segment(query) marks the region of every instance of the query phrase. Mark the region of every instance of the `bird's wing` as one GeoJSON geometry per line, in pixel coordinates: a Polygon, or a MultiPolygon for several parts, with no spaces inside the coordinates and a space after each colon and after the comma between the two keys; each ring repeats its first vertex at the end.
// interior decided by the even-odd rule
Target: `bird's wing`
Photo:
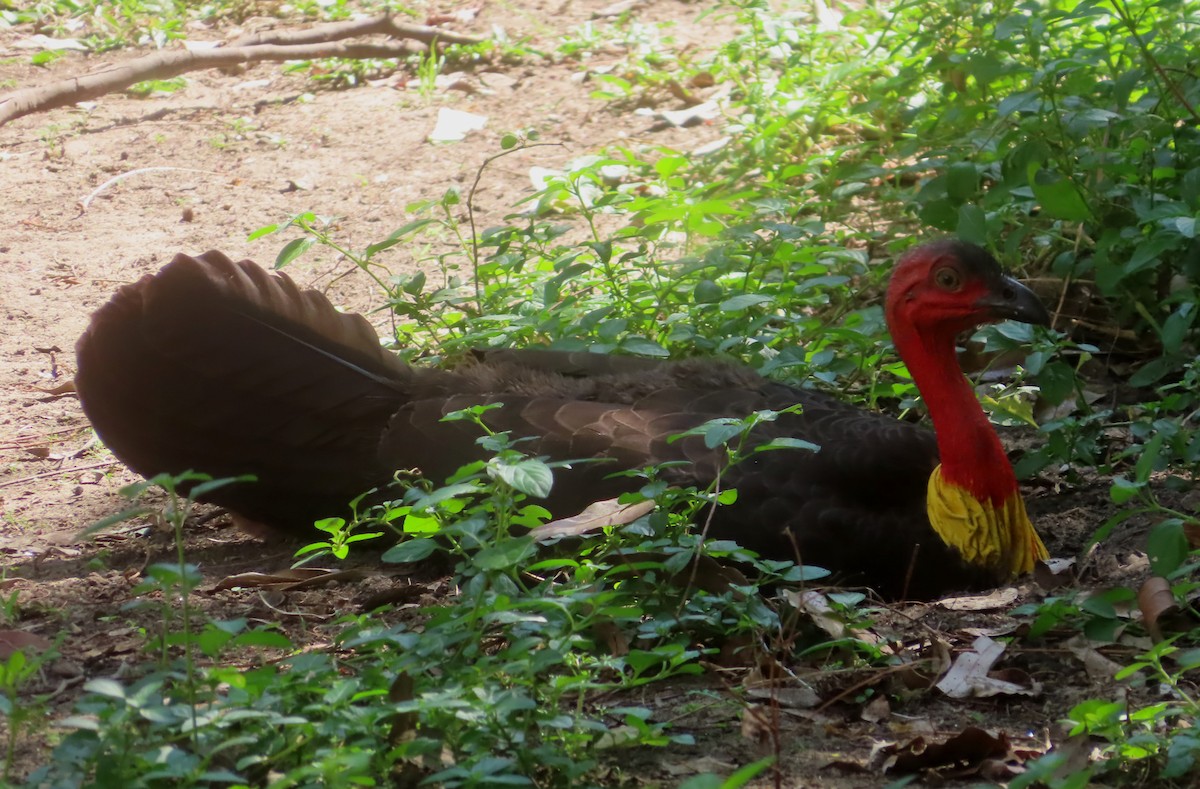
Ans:
{"type": "Polygon", "coordinates": [[[673,438],[715,417],[752,412],[753,392],[729,391],[722,402],[716,393],[681,390],[662,390],[629,404],[561,397],[506,394],[469,394],[421,399],[408,403],[397,411],[379,447],[383,463],[394,468],[416,468],[434,481],[442,481],[468,462],[487,458],[489,454],[475,444],[481,429],[465,421],[443,422],[444,415],[476,405],[501,404],[482,416],[490,430],[508,432],[523,452],[557,461],[573,461],[570,468],[556,469],[554,488],[545,505],[557,514],[570,515],[592,503],[643,485],[636,477],[613,477],[613,473],[682,460],[689,464],[668,474],[672,482],[696,485],[713,476],[721,460],[721,450],[708,448],[700,437],[673,438]]]}
{"type": "Polygon", "coordinates": [[[657,371],[672,363],[652,358],[597,353],[586,351],[568,351],[529,347],[517,349],[480,349],[473,352],[474,358],[479,362],[494,366],[521,367],[569,377],[590,377],[634,374],[657,371]]]}

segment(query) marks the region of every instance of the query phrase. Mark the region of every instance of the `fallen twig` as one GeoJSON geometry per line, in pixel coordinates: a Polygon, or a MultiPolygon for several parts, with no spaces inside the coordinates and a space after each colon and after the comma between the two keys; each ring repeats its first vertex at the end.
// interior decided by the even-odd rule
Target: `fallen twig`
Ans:
{"type": "Polygon", "coordinates": [[[382,13],[365,19],[334,23],[298,30],[274,30],[245,36],[232,40],[223,46],[230,47],[241,47],[271,44],[290,46],[342,40],[359,36],[382,34],[398,39],[408,39],[431,45],[437,42],[452,44],[473,44],[482,42],[480,37],[455,33],[434,27],[396,22],[390,14],[382,13]]]}
{"type": "Polygon", "coordinates": [[[96,98],[146,80],[161,80],[199,69],[221,68],[261,61],[276,62],[334,57],[353,59],[404,57],[413,51],[404,41],[395,40],[371,43],[346,42],[347,37],[383,33],[394,39],[416,40],[431,46],[436,42],[472,44],[482,41],[477,37],[454,33],[430,27],[397,23],[389,15],[379,15],[365,20],[327,25],[304,30],[261,34],[240,39],[245,42],[210,49],[159,51],[82,76],[14,91],[0,98],[0,125],[23,116],[96,98]]]}
{"type": "Polygon", "coordinates": [[[88,470],[118,465],[118,461],[110,460],[86,465],[54,469],[29,476],[17,479],[0,482],[0,488],[5,488],[28,482],[63,474],[67,474],[72,472],[88,470]]]}
{"type": "Polygon", "coordinates": [[[211,171],[180,167],[168,166],[157,166],[132,170],[115,176],[102,183],[79,203],[80,214],[86,212],[92,201],[100,194],[109,187],[129,177],[150,172],[171,171],[181,171],[217,175],[219,174],[211,171]]]}

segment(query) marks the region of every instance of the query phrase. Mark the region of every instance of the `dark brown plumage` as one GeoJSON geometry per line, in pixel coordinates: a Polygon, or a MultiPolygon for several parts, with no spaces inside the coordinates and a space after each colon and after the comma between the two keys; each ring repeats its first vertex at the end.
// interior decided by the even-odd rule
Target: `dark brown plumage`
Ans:
{"type": "MultiPolygon", "coordinates": [[[[532,439],[524,448],[556,459],[609,458],[559,471],[547,507],[561,517],[638,485],[636,480],[609,477],[612,471],[676,460],[689,461],[664,472],[672,483],[708,485],[722,458],[694,437],[668,443],[668,438],[708,420],[803,404],[803,410],[757,428],[755,440],[792,435],[820,445],[820,451],[782,450],[763,453],[726,472],[722,484],[740,491],[736,505],[716,509],[709,536],[733,539],[767,557],[794,558],[830,568],[846,581],[866,583],[891,596],[924,596],[1001,581],[995,567],[971,566],[930,527],[925,491],[939,459],[938,440],[926,429],[853,407],[827,395],[770,381],[739,365],[710,359],[670,362],[540,350],[490,352],[453,371],[409,367],[382,349],[365,318],[338,313],[318,292],[300,290],[285,276],[211,252],[198,257],[178,256],[163,270],[119,290],[79,340],[77,387],[85,411],[105,444],[132,469],[145,476],[194,470],[220,477],[254,473],[259,482],[226,487],[207,498],[249,518],[293,530],[308,529],[315,519],[342,513],[350,500],[367,489],[388,485],[396,469],[418,468],[436,482],[482,454],[470,424],[438,421],[446,413],[478,403],[503,402],[486,416],[490,426],[532,439]]],[[[950,261],[973,288],[997,303],[980,306],[967,323],[1010,317],[1037,320],[1040,306],[978,247],[945,241],[908,256],[932,271],[938,260],[950,261]]]]}

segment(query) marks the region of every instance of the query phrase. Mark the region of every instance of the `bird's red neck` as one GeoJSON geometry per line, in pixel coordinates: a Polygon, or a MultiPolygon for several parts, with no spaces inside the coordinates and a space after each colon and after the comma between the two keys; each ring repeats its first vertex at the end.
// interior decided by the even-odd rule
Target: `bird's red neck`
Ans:
{"type": "Polygon", "coordinates": [[[989,422],[957,362],[955,334],[948,332],[919,332],[912,324],[902,320],[893,320],[889,313],[893,339],[899,354],[905,362],[929,409],[936,433],[944,479],[970,492],[977,500],[999,506],[1018,492],[1015,475],[994,429],[989,422]]]}

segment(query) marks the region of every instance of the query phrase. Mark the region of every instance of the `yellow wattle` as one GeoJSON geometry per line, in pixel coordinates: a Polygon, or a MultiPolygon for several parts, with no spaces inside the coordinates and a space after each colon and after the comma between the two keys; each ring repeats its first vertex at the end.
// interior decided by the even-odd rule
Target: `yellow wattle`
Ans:
{"type": "Polygon", "coordinates": [[[970,492],[944,479],[939,465],[930,476],[927,494],[927,512],[932,527],[945,543],[958,550],[967,563],[991,570],[1006,579],[1032,571],[1037,560],[1049,558],[1045,546],[1029,520],[1022,497],[1016,491],[999,506],[977,500],[970,492]]]}

